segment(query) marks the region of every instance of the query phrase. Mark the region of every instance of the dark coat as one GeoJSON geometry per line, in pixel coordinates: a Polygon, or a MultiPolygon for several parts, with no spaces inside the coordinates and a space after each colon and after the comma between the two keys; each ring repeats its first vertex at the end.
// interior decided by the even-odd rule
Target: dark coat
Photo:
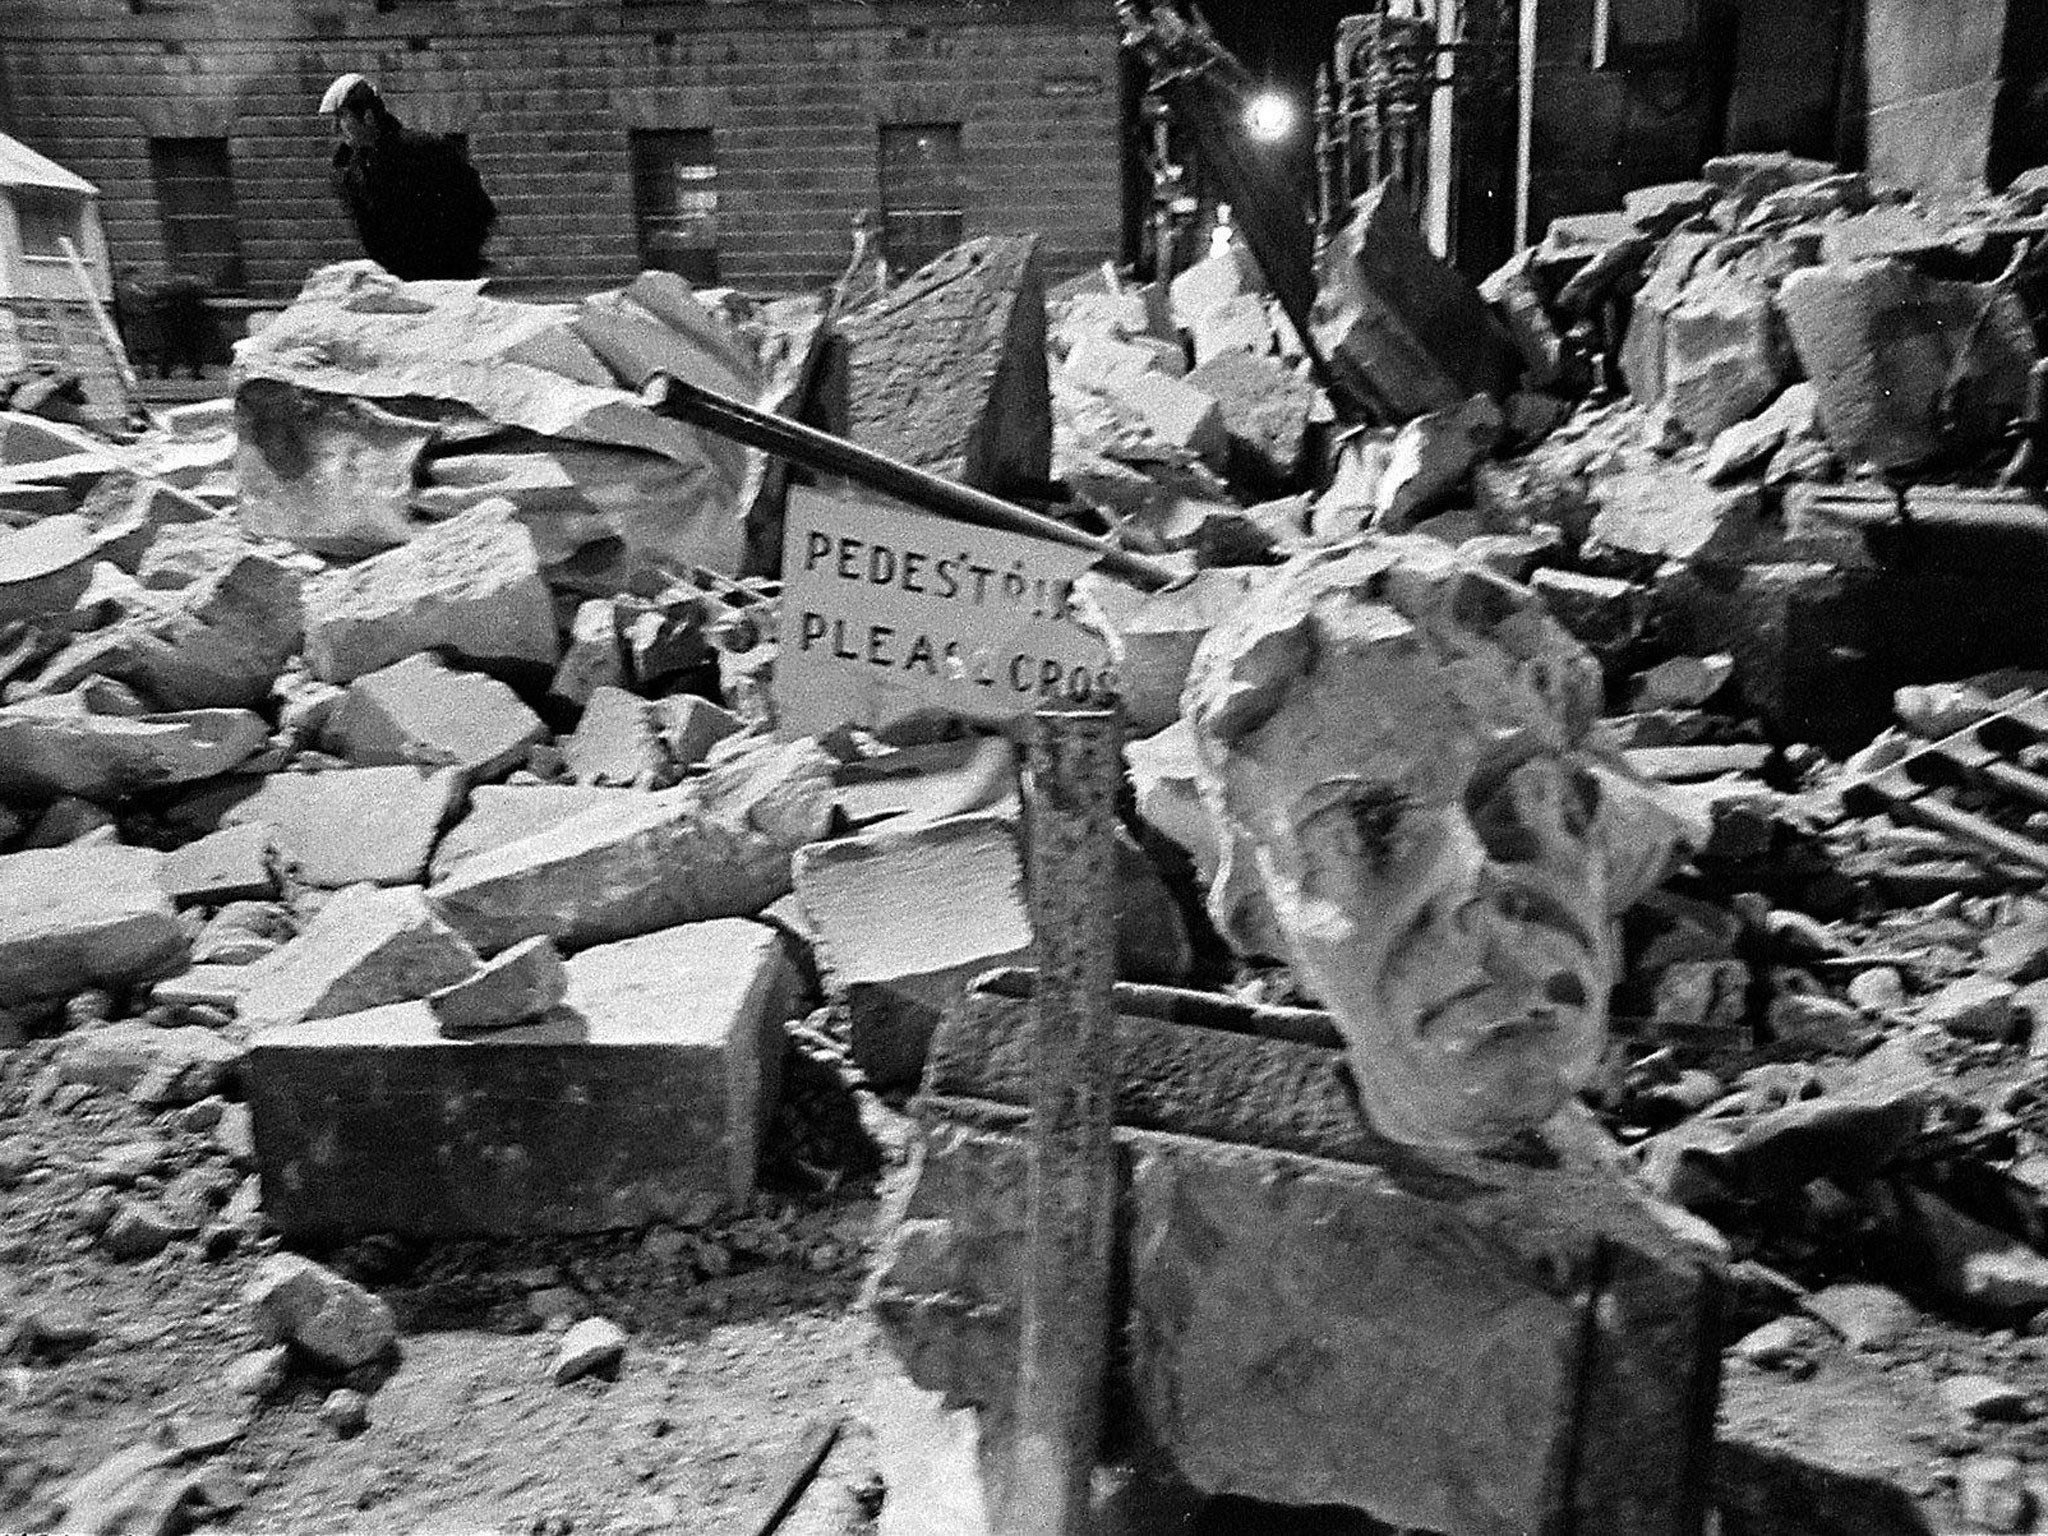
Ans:
{"type": "Polygon", "coordinates": [[[402,280],[465,279],[483,275],[482,249],[496,220],[496,210],[461,145],[449,138],[406,129],[379,105],[380,130],[375,142],[364,149],[338,144],[333,157],[333,182],[338,196],[354,224],[366,255],[402,280]]]}

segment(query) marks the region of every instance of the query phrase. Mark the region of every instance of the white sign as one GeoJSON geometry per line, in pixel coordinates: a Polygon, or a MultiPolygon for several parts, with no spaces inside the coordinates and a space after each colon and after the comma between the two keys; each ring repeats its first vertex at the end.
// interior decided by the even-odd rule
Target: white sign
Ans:
{"type": "Polygon", "coordinates": [[[799,486],[788,496],[775,691],[782,730],[790,736],[814,734],[847,722],[877,731],[906,720],[952,718],[999,725],[1051,702],[1105,705],[1115,692],[1106,645],[1073,614],[1073,584],[1095,560],[1088,552],[1041,539],[975,527],[893,505],[841,498],[799,486]]]}

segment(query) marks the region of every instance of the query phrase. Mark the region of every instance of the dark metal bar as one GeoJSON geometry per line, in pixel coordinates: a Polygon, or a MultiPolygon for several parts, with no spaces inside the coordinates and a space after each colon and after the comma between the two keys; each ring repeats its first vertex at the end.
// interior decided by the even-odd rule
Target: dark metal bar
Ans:
{"type": "Polygon", "coordinates": [[[1100,1441],[1110,1324],[1109,1295],[1115,1192],[1114,862],[1120,733],[1115,711],[1044,711],[1035,716],[1029,754],[1028,855],[1037,980],[1033,991],[1027,1205],[1027,1267],[1017,1388],[1013,1468],[999,1525],[1005,1536],[1082,1536],[1089,1528],[1089,1489],[1100,1441]]]}
{"type": "Polygon", "coordinates": [[[975,488],[960,485],[834,435],[773,414],[672,375],[656,374],[641,390],[642,402],[657,412],[822,473],[841,476],[935,514],[975,526],[1037,537],[1093,553],[1102,572],[1148,592],[1164,589],[1178,578],[1169,568],[1089,534],[975,488]]]}

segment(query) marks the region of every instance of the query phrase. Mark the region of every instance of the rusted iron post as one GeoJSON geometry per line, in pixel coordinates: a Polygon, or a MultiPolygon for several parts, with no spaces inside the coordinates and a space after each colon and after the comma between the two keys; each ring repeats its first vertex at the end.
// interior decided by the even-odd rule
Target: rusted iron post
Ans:
{"type": "Polygon", "coordinates": [[[1041,711],[1035,716],[1029,750],[1028,853],[1036,969],[1032,1017],[1026,1282],[1012,1469],[1000,1514],[1003,1536],[1080,1536],[1087,1529],[1090,1479],[1098,1451],[1109,1334],[1109,1292],[1114,1212],[1114,917],[1115,805],[1121,774],[1119,719],[1115,710],[1041,711]]]}

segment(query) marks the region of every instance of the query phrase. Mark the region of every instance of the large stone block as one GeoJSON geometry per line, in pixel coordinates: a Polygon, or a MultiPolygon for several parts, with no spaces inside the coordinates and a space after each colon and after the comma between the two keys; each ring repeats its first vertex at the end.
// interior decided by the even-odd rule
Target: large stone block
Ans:
{"type": "Polygon", "coordinates": [[[546,935],[568,950],[716,917],[752,916],[790,890],[790,860],[797,848],[824,835],[831,813],[830,762],[814,743],[801,741],[729,757],[699,779],[670,791],[619,796],[549,830],[470,856],[430,892],[441,914],[485,953],[495,953],[524,938],[546,935]]]}
{"type": "Polygon", "coordinates": [[[442,648],[481,667],[551,671],[560,654],[553,611],[530,533],[499,506],[485,505],[436,526],[408,544],[312,582],[307,593],[306,654],[315,674],[330,682],[346,682],[425,650],[442,648]]]}
{"type": "Polygon", "coordinates": [[[1014,819],[998,814],[970,814],[815,843],[799,851],[794,865],[794,892],[816,934],[818,950],[829,984],[847,1006],[854,1057],[871,1078],[886,1085],[915,1081],[940,1016],[982,971],[1027,959],[1033,934],[1014,819]]]}
{"type": "Polygon", "coordinates": [[[860,443],[949,478],[993,490],[1014,482],[1041,483],[1050,477],[1051,427],[1043,288],[1032,238],[991,236],[966,243],[908,278],[887,297],[841,321],[849,408],[848,434],[860,443]]]}
{"type": "Polygon", "coordinates": [[[268,776],[248,797],[231,806],[221,817],[225,825],[267,824],[272,830],[273,847],[304,883],[321,888],[337,888],[364,882],[386,885],[409,885],[421,881],[435,840],[461,804],[462,782],[457,770],[390,766],[268,776]]]}
{"type": "MultiPolygon", "coordinates": [[[[1124,1311],[1112,1321],[1124,1343],[1113,1388],[1130,1405],[1107,1450],[1146,1442],[1193,1488],[1298,1505],[1348,1505],[1390,1525],[1447,1532],[1698,1532],[1703,1526],[1718,1363],[1716,1330],[1723,1255],[1711,1231],[1649,1198],[1614,1166],[1562,1136],[1543,1164],[1396,1148],[1361,1119],[1325,1016],[1241,1007],[1212,997],[1130,987],[1119,991],[1116,1082],[1121,1184],[1115,1236],[1124,1311]]],[[[983,1435],[1006,1433],[1001,1412],[1013,1399],[1024,1276],[1028,982],[1006,978],[981,984],[939,1033],[918,1108],[923,1127],[914,1184],[876,1276],[875,1317],[916,1383],[982,1409],[983,1435]]]]}
{"type": "Polygon", "coordinates": [[[355,1013],[387,1004],[417,1000],[476,975],[482,964],[470,945],[433,915],[418,887],[383,888],[365,885],[338,891],[296,938],[250,966],[238,1007],[242,1023],[251,1028],[279,1026],[355,1013]]]}
{"type": "Polygon", "coordinates": [[[0,1002],[18,1004],[63,997],[91,987],[121,988],[178,969],[189,951],[189,940],[158,877],[163,856],[148,850],[99,843],[0,855],[0,1002]]]}
{"type": "Polygon", "coordinates": [[[251,1044],[248,1088],[268,1216],[293,1236],[391,1230],[424,1236],[589,1231],[646,1224],[690,1209],[707,1194],[739,1201],[752,1192],[762,1137],[779,1086],[783,1023],[796,1008],[796,978],[779,936],[761,924],[728,920],[675,928],[594,949],[569,960],[569,1000],[544,1018],[473,1042],[442,1037],[429,1004],[411,1003],[259,1033],[251,1044]]]}
{"type": "Polygon", "coordinates": [[[450,671],[433,656],[417,655],[354,680],[322,732],[323,746],[352,762],[365,765],[411,765],[455,768],[466,786],[504,774],[524,759],[528,747],[547,735],[541,719],[504,683],[480,673],[450,671]]]}

